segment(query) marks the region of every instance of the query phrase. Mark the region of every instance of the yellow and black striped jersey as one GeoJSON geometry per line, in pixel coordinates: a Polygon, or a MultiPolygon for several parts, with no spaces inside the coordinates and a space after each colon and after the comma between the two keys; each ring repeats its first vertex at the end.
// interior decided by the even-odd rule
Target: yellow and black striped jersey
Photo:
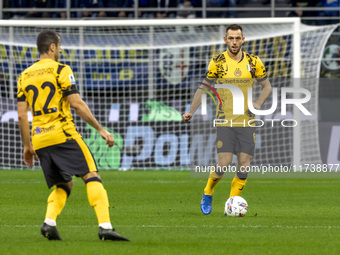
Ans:
{"type": "Polygon", "coordinates": [[[255,116],[248,110],[248,88],[253,87],[256,78],[258,82],[267,79],[265,67],[262,62],[257,56],[242,52],[242,59],[238,62],[229,57],[227,50],[215,58],[212,58],[209,64],[208,71],[206,75],[206,79],[209,83],[234,85],[235,86],[242,90],[244,97],[244,114],[238,115],[233,115],[233,97],[231,91],[226,88],[218,88],[217,91],[222,101],[222,105],[218,102],[216,113],[216,119],[227,120],[227,124],[217,124],[217,126],[231,126],[231,121],[233,122],[232,126],[252,126],[254,125],[251,120],[253,120],[255,116]]]}
{"type": "Polygon", "coordinates": [[[51,59],[42,59],[25,70],[18,79],[18,84],[17,101],[25,101],[30,105],[33,117],[32,138],[33,146],[35,150],[49,146],[62,143],[69,139],[74,139],[81,136],[77,131],[71,114],[70,105],[66,97],[74,93],[78,93],[78,91],[72,70],[68,65],[64,65],[51,59]]]}

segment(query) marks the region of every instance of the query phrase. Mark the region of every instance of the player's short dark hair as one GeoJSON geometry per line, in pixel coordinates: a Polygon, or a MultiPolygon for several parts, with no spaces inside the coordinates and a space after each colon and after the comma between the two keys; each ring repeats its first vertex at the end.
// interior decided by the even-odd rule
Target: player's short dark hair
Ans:
{"type": "Polygon", "coordinates": [[[49,30],[44,30],[38,35],[37,40],[37,47],[40,54],[48,53],[50,45],[54,43],[57,46],[59,42],[59,36],[56,32],[49,30]]]}
{"type": "Polygon", "coordinates": [[[226,35],[228,31],[228,30],[232,30],[235,31],[240,30],[243,36],[243,30],[241,26],[237,24],[233,24],[229,25],[226,29],[226,35]]]}

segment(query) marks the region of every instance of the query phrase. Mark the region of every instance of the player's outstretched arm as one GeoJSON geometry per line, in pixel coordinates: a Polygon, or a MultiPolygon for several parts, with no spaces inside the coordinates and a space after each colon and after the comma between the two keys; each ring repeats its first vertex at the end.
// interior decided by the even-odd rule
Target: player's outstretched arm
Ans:
{"type": "Polygon", "coordinates": [[[266,80],[259,82],[262,87],[262,91],[259,97],[253,104],[254,108],[258,110],[260,110],[263,104],[270,95],[272,92],[272,88],[271,84],[269,80],[269,78],[266,79],[266,80]]]}
{"type": "MultiPolygon", "coordinates": [[[[206,92],[205,91],[201,89],[197,89],[197,90],[194,96],[189,112],[185,113],[182,116],[182,118],[187,124],[189,120],[190,120],[197,109],[201,104],[201,98],[202,94],[206,94],[206,92]]],[[[207,88],[203,85],[202,85],[199,87],[205,89],[207,88]]],[[[205,82],[207,81],[202,81],[205,82]]],[[[207,84],[210,85],[212,84],[207,84]]]]}
{"type": "Polygon", "coordinates": [[[21,135],[24,148],[23,159],[24,157],[24,163],[28,166],[32,168],[34,164],[34,160],[38,160],[38,157],[31,144],[30,137],[29,124],[27,114],[29,107],[28,103],[24,101],[25,102],[18,102],[18,118],[20,133],[21,135]]]}
{"type": "Polygon", "coordinates": [[[80,98],[79,94],[72,94],[68,96],[67,97],[67,101],[68,100],[71,106],[82,119],[98,131],[99,133],[106,142],[106,144],[111,148],[114,144],[114,139],[111,133],[110,133],[101,126],[97,120],[93,115],[86,103],[80,98]]]}

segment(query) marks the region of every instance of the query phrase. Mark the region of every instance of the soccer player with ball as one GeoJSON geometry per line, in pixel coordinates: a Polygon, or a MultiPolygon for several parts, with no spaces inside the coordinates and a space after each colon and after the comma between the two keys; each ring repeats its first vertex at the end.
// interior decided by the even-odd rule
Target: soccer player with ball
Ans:
{"type": "MultiPolygon", "coordinates": [[[[251,160],[254,154],[255,146],[255,131],[254,114],[248,109],[247,100],[245,100],[244,107],[244,114],[233,115],[233,96],[230,90],[225,88],[218,88],[217,91],[221,99],[217,106],[216,115],[216,119],[225,121],[217,125],[216,143],[218,156],[218,163],[214,171],[211,172],[207,183],[203,193],[203,197],[201,203],[201,211],[206,215],[210,214],[212,210],[212,198],[215,186],[221,180],[224,172],[218,169],[227,169],[232,162],[233,153],[237,155],[237,172],[231,184],[231,191],[229,197],[239,197],[246,183],[248,174],[247,169],[250,165],[251,160]]],[[[241,26],[234,24],[226,27],[226,35],[223,40],[227,45],[227,50],[216,57],[211,59],[206,77],[201,86],[196,92],[192,102],[190,110],[182,116],[185,122],[189,121],[201,103],[201,97],[207,87],[216,84],[227,84],[235,86],[242,90],[244,98],[248,98],[248,88],[253,87],[255,78],[262,87],[261,94],[253,104],[255,109],[260,110],[262,105],[271,93],[272,88],[262,61],[256,56],[242,51],[242,46],[245,40],[241,26]]],[[[245,208],[247,204],[240,200],[241,204],[245,208]]],[[[229,202],[234,202],[240,199],[237,198],[229,202]]]]}

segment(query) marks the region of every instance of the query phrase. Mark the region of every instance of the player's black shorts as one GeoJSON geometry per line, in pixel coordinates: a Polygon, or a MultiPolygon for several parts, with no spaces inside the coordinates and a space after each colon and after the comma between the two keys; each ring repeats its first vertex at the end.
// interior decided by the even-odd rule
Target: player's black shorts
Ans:
{"type": "Polygon", "coordinates": [[[217,149],[217,153],[229,152],[236,154],[240,152],[246,153],[252,156],[254,155],[255,145],[255,128],[251,127],[217,127],[216,143],[217,149]]]}
{"type": "Polygon", "coordinates": [[[96,165],[95,161],[92,154],[89,149],[85,143],[81,138],[76,138],[78,139],[69,140],[64,143],[50,146],[36,150],[38,156],[43,170],[48,187],[50,188],[54,185],[61,182],[68,182],[72,180],[72,176],[77,175],[77,176],[86,174],[90,172],[94,172],[98,171],[96,165]]]}

